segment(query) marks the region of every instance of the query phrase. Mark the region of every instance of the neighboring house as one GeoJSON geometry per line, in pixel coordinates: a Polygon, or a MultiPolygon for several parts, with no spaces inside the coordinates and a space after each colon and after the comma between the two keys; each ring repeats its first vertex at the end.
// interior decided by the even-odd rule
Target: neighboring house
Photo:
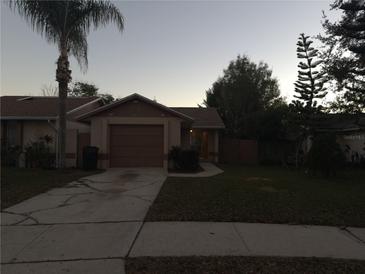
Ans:
{"type": "MultiPolygon", "coordinates": [[[[48,135],[52,140],[50,144],[52,151],[57,152],[57,133],[58,97],[18,96],[0,96],[1,116],[0,115],[1,124],[1,146],[18,146],[23,149],[32,142],[38,141],[48,135]]],[[[89,126],[75,120],[75,117],[99,107],[103,104],[102,99],[97,97],[68,97],[66,102],[67,120],[67,145],[66,149],[67,155],[67,166],[76,166],[78,150],[77,145],[78,137],[83,137],[83,133],[89,134],[90,130],[89,126]]],[[[19,165],[24,165],[24,162],[19,165]]]]}
{"type": "Polygon", "coordinates": [[[318,133],[324,132],[336,134],[337,138],[337,142],[341,145],[341,148],[345,151],[347,162],[359,162],[361,158],[365,158],[365,114],[363,113],[361,114],[327,114],[317,118],[314,123],[313,126],[318,133]]]}
{"type": "MultiPolygon", "coordinates": [[[[107,105],[95,107],[94,103],[101,102],[96,100],[91,100],[78,106],[80,110],[76,111],[69,109],[69,121],[67,125],[68,132],[67,141],[67,166],[74,166],[80,163],[82,147],[86,145],[99,147],[99,168],[121,167],[168,167],[168,152],[174,146],[188,147],[195,146],[199,150],[201,159],[217,162],[219,157],[219,131],[225,127],[215,108],[170,108],[138,94],[133,94],[107,105]]],[[[47,119],[52,115],[44,114],[43,122],[48,131],[34,130],[36,125],[29,124],[29,130],[37,131],[39,136],[47,132],[51,132],[55,123],[49,121],[56,121],[57,105],[57,98],[53,108],[53,120],[47,119]]],[[[27,120],[34,121],[34,114],[22,113],[23,119],[12,119],[18,123],[27,120]]],[[[1,120],[6,122],[8,128],[9,118],[1,112],[1,120]]],[[[24,134],[19,129],[17,134],[12,135],[13,140],[22,135],[24,140],[24,134]]],[[[28,100],[23,100],[15,99],[15,104],[21,105],[28,100]]],[[[9,96],[1,97],[1,106],[7,108],[4,98],[9,96]]],[[[75,100],[83,98],[69,98],[68,100],[75,100]]],[[[3,138],[10,138],[8,132],[3,138]]]]}

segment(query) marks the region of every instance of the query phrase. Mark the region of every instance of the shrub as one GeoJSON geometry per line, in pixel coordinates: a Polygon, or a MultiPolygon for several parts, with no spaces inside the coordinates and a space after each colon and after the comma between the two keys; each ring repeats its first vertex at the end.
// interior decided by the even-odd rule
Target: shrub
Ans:
{"type": "Polygon", "coordinates": [[[22,151],[21,152],[21,147],[16,145],[3,145],[1,148],[1,164],[7,166],[17,166],[18,164],[19,157],[22,151]]]}
{"type": "Polygon", "coordinates": [[[174,169],[176,170],[183,171],[196,171],[199,167],[199,152],[195,149],[191,148],[187,149],[182,149],[181,147],[175,146],[170,150],[169,155],[169,160],[172,161],[174,169]]]}
{"type": "Polygon", "coordinates": [[[34,142],[30,142],[25,148],[26,166],[29,167],[53,168],[55,164],[55,154],[50,152],[52,151],[51,150],[49,144],[52,141],[49,136],[41,137],[38,141],[34,142]]]}
{"type": "Polygon", "coordinates": [[[345,155],[340,146],[336,141],[336,136],[332,134],[321,134],[314,137],[312,145],[308,154],[307,162],[310,172],[315,175],[319,172],[326,176],[335,175],[337,171],[343,167],[345,163],[345,155]]]}

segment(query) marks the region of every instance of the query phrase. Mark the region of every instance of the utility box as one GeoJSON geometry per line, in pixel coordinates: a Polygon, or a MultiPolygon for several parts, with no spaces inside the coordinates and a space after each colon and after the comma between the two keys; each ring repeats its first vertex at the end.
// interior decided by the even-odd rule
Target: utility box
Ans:
{"type": "Polygon", "coordinates": [[[86,170],[96,170],[97,168],[98,152],[99,148],[94,146],[85,146],[83,149],[83,169],[86,170]]]}

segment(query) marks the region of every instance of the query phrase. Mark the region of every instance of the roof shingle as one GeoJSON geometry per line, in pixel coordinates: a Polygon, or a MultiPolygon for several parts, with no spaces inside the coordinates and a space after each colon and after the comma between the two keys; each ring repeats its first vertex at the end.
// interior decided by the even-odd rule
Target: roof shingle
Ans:
{"type": "MultiPolygon", "coordinates": [[[[34,118],[43,118],[56,117],[58,114],[58,97],[34,96],[2,96],[0,99],[0,104],[1,108],[0,111],[2,119],[11,118],[25,118],[29,119],[34,118]]],[[[68,112],[83,105],[98,99],[98,97],[68,97],[66,101],[66,111],[68,112]]]]}
{"type": "Polygon", "coordinates": [[[216,109],[215,108],[191,107],[171,107],[171,109],[184,114],[193,118],[194,120],[193,124],[192,125],[193,128],[224,128],[225,126],[223,122],[216,109]]]}

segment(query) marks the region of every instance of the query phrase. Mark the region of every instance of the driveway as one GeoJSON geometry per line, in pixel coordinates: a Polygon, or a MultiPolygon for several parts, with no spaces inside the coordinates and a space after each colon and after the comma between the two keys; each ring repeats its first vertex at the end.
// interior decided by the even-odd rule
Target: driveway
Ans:
{"type": "Polygon", "coordinates": [[[1,212],[2,236],[2,273],[71,273],[124,273],[124,267],[123,258],[127,256],[150,206],[157,195],[165,179],[166,175],[162,169],[146,168],[136,169],[110,169],[103,173],[83,178],[64,187],[53,189],[9,208],[1,212]]]}

